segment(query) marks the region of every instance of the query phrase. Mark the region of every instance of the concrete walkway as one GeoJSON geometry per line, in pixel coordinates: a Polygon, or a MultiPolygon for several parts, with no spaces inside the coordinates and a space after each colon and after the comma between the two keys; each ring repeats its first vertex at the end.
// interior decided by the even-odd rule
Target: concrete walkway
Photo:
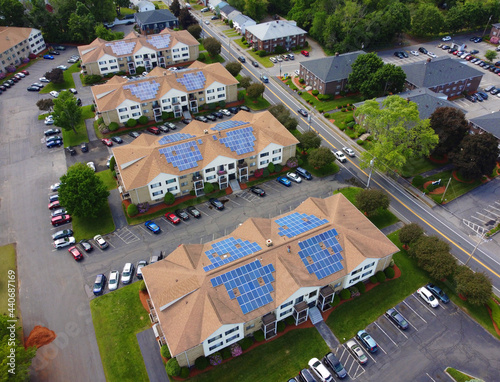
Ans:
{"type": "Polygon", "coordinates": [[[162,382],[169,381],[160,353],[158,345],[152,327],[142,332],[136,334],[137,338],[146,368],[149,379],[150,382],[162,382]]]}
{"type": "Polygon", "coordinates": [[[309,309],[309,317],[311,321],[322,337],[330,349],[332,351],[340,345],[339,341],[336,338],[331,330],[328,326],[324,321],[322,315],[320,311],[317,307],[314,307],[309,309]]]}

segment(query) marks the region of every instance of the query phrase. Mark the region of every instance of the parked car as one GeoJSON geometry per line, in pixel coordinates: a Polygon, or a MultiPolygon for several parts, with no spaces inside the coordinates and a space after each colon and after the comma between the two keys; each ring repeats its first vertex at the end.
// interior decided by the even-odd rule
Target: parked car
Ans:
{"type": "Polygon", "coordinates": [[[282,184],[288,187],[292,186],[291,185],[291,181],[288,178],[283,176],[280,176],[275,180],[282,184]]]}
{"type": "Polygon", "coordinates": [[[205,123],[209,121],[208,120],[206,117],[202,116],[196,116],[195,119],[197,120],[205,123]]]}
{"type": "Polygon", "coordinates": [[[297,183],[301,183],[302,179],[300,176],[295,173],[291,172],[288,172],[286,175],[289,179],[297,183]]]}
{"type": "Polygon", "coordinates": [[[358,343],[353,340],[350,340],[346,342],[346,346],[349,351],[360,364],[365,364],[368,360],[368,358],[358,343]]]}
{"type": "Polygon", "coordinates": [[[239,110],[242,110],[248,112],[252,111],[249,109],[251,108],[249,108],[245,105],[241,105],[240,107],[239,105],[239,110]]]}
{"type": "Polygon", "coordinates": [[[111,140],[116,143],[118,144],[122,144],[123,142],[122,138],[121,138],[117,136],[113,137],[112,136],[111,140]]]}
{"type": "Polygon", "coordinates": [[[223,109],[219,111],[221,112],[221,113],[226,116],[231,116],[231,112],[230,114],[229,110],[225,109],[223,109]]]}
{"type": "Polygon", "coordinates": [[[318,377],[319,378],[321,382],[331,382],[333,381],[333,377],[326,367],[316,358],[312,358],[308,363],[309,366],[318,377]]]}
{"type": "Polygon", "coordinates": [[[27,89],[27,91],[38,92],[40,91],[40,88],[36,86],[31,85],[31,87],[30,85],[27,89]]]}
{"type": "Polygon", "coordinates": [[[64,71],[68,69],[69,68],[65,65],[58,65],[60,66],[55,67],[64,71]]]}
{"type": "Polygon", "coordinates": [[[306,382],[317,382],[316,380],[308,369],[302,369],[299,374],[301,381],[306,382]]]}
{"type": "Polygon", "coordinates": [[[135,139],[139,137],[140,135],[140,133],[133,131],[135,132],[130,132],[128,135],[135,139]]]}
{"type": "Polygon", "coordinates": [[[59,249],[63,248],[67,246],[75,244],[75,238],[71,236],[70,237],[66,237],[59,239],[55,240],[53,244],[54,248],[59,249]]]}
{"type": "Polygon", "coordinates": [[[147,261],[143,260],[141,260],[137,263],[136,268],[136,275],[138,279],[142,279],[143,278],[142,273],[142,268],[147,265],[147,261]]]}
{"type": "Polygon", "coordinates": [[[428,51],[427,54],[429,56],[433,58],[435,58],[438,56],[436,55],[432,52],[428,51]]]}
{"type": "Polygon", "coordinates": [[[54,202],[59,200],[58,194],[53,194],[55,195],[50,195],[49,198],[49,202],[54,202]]]}
{"type": "Polygon", "coordinates": [[[176,209],[175,212],[176,216],[185,221],[188,220],[189,220],[189,216],[185,210],[183,209],[176,209]]]}
{"type": "Polygon", "coordinates": [[[403,52],[396,51],[395,53],[394,51],[394,56],[399,57],[397,58],[403,59],[404,57],[402,53],[403,52]]]}
{"type": "Polygon", "coordinates": [[[60,209],[56,209],[51,212],[51,216],[54,217],[58,216],[67,215],[67,211],[63,208],[58,208],[60,209]]]}
{"type": "Polygon", "coordinates": [[[48,204],[48,209],[51,210],[55,209],[60,207],[60,203],[57,199],[56,201],[53,201],[48,204]]]}
{"type": "Polygon", "coordinates": [[[62,141],[62,138],[63,137],[55,135],[57,136],[50,136],[46,138],[46,142],[61,141],[62,141]]]}
{"type": "Polygon", "coordinates": [[[478,91],[477,94],[478,94],[485,100],[489,99],[488,98],[488,94],[484,93],[486,92],[478,91]]]}
{"type": "Polygon", "coordinates": [[[118,286],[120,276],[119,271],[115,270],[113,270],[110,272],[109,279],[109,290],[112,291],[116,290],[118,286]]]}
{"type": "Polygon", "coordinates": [[[216,121],[217,119],[217,117],[211,114],[207,114],[206,113],[205,118],[211,121],[216,121]]]}
{"type": "Polygon", "coordinates": [[[355,157],[355,152],[351,149],[347,147],[343,147],[342,150],[345,153],[349,156],[351,157],[355,157]]]}
{"type": "Polygon", "coordinates": [[[277,63],[277,59],[275,57],[271,57],[269,58],[271,62],[276,63],[277,63]]]}
{"type": "Polygon", "coordinates": [[[122,276],[122,283],[124,284],[128,284],[132,281],[134,273],[134,265],[131,263],[126,263],[123,269],[122,276]]]}
{"type": "Polygon", "coordinates": [[[211,20],[218,20],[219,18],[219,17],[214,15],[214,16],[211,17],[211,20]]]}
{"type": "Polygon", "coordinates": [[[356,337],[365,347],[368,351],[372,352],[372,353],[377,351],[378,350],[378,346],[374,339],[364,330],[360,330],[359,332],[358,330],[356,337]]]}
{"type": "Polygon", "coordinates": [[[440,48],[443,50],[449,50],[451,47],[447,45],[444,45],[440,48]]]}
{"type": "Polygon", "coordinates": [[[104,249],[108,248],[109,245],[101,235],[95,235],[94,238],[93,238],[97,245],[100,249],[104,249]]]}
{"type": "Polygon", "coordinates": [[[103,274],[98,274],[96,277],[93,288],[93,294],[97,296],[102,294],[104,290],[106,282],[106,276],[103,274]]]}
{"type": "Polygon", "coordinates": [[[333,153],[336,158],[339,162],[344,163],[348,160],[347,159],[340,149],[339,151],[334,151],[332,150],[333,153]]]}
{"type": "Polygon", "coordinates": [[[78,94],[78,91],[74,88],[70,88],[69,91],[73,94],[78,94]]]}
{"type": "Polygon", "coordinates": [[[409,52],[411,53],[411,54],[415,56],[419,56],[419,52],[414,50],[413,50],[409,52]]]}
{"type": "Polygon", "coordinates": [[[163,259],[163,252],[160,250],[156,250],[152,256],[150,257],[149,264],[153,264],[163,259]]]}
{"type": "Polygon", "coordinates": [[[444,42],[452,40],[451,39],[451,37],[450,36],[446,36],[442,38],[443,43],[444,42]]]}
{"type": "Polygon", "coordinates": [[[50,79],[49,81],[46,77],[42,77],[38,79],[40,80],[39,81],[43,82],[44,83],[50,83],[50,79]]]}
{"type": "Polygon", "coordinates": [[[438,301],[430,291],[425,287],[422,287],[417,290],[418,295],[428,304],[433,308],[437,308],[439,306],[439,302],[438,301]]]}
{"type": "Polygon", "coordinates": [[[166,122],[165,121],[164,126],[166,126],[171,130],[176,130],[176,125],[171,122],[166,122]]]}
{"type": "Polygon", "coordinates": [[[471,102],[475,103],[477,100],[477,98],[473,95],[468,95],[464,97],[471,102]]]}
{"type": "Polygon", "coordinates": [[[44,131],[44,135],[47,137],[55,135],[60,133],[61,132],[60,129],[49,129],[44,131]]]}
{"type": "Polygon", "coordinates": [[[174,224],[178,224],[182,221],[173,213],[166,213],[165,216],[167,220],[174,224]]]}
{"type": "Polygon", "coordinates": [[[81,144],[80,147],[81,151],[84,153],[89,151],[89,147],[87,142],[86,144],[85,142],[81,144]]]}
{"type": "Polygon", "coordinates": [[[72,255],[75,260],[75,261],[79,261],[83,259],[83,255],[76,246],[73,246],[68,249],[68,250],[71,255],[72,255]]]}
{"type": "Polygon", "coordinates": [[[96,168],[94,162],[87,162],[87,164],[86,165],[95,172],[96,170],[96,168]]]}
{"type": "Polygon", "coordinates": [[[307,117],[308,116],[308,112],[305,110],[300,108],[300,109],[297,110],[299,114],[300,114],[304,117],[307,117]]]}
{"type": "Polygon", "coordinates": [[[201,214],[199,210],[195,207],[194,206],[190,206],[186,208],[186,211],[192,216],[196,218],[201,218],[201,214]]]}
{"type": "Polygon", "coordinates": [[[266,193],[265,192],[263,189],[259,187],[254,186],[250,188],[250,191],[255,194],[261,197],[265,196],[266,193]]]}
{"type": "Polygon", "coordinates": [[[437,299],[446,304],[449,303],[450,300],[448,296],[440,288],[435,285],[431,283],[430,283],[426,285],[426,287],[437,299]]]}
{"type": "Polygon", "coordinates": [[[161,233],[161,229],[155,222],[148,220],[150,221],[146,221],[145,224],[146,228],[147,228],[152,232],[155,234],[157,234],[161,233]]]}
{"type": "Polygon", "coordinates": [[[61,183],[59,182],[56,183],[50,186],[50,190],[53,192],[55,192],[59,190],[61,183]]]}
{"type": "Polygon", "coordinates": [[[61,239],[67,237],[69,237],[73,235],[73,231],[70,229],[67,229],[59,231],[52,235],[52,239],[55,240],[61,239]]]}
{"type": "Polygon", "coordinates": [[[25,70],[23,70],[20,72],[26,75],[29,75],[29,71],[25,70]]]}
{"type": "Polygon", "coordinates": [[[418,51],[424,54],[426,54],[429,52],[423,47],[421,47],[417,50],[420,50],[418,51]]]}
{"type": "Polygon", "coordinates": [[[223,210],[225,205],[216,198],[211,198],[210,200],[209,198],[209,203],[218,210],[223,210]]]}
{"type": "Polygon", "coordinates": [[[101,141],[103,144],[109,147],[113,146],[113,141],[112,143],[111,139],[107,138],[102,138],[101,141]]]}
{"type": "Polygon", "coordinates": [[[71,216],[69,215],[60,215],[51,218],[51,224],[56,227],[62,224],[68,223],[71,222],[71,216]]]}
{"type": "Polygon", "coordinates": [[[91,252],[93,250],[93,246],[86,240],[82,239],[84,240],[80,240],[79,243],[82,248],[85,252],[91,252]]]}
{"type": "Polygon", "coordinates": [[[301,53],[303,55],[306,57],[309,57],[309,52],[304,50],[302,50],[301,53]]]}
{"type": "Polygon", "coordinates": [[[42,57],[45,59],[50,60],[54,60],[54,57],[51,55],[50,55],[47,54],[42,57]]]}
{"type": "Polygon", "coordinates": [[[387,310],[385,314],[387,318],[388,318],[397,326],[402,330],[406,330],[409,326],[407,321],[405,319],[395,308],[392,308],[387,310]]]}
{"type": "Polygon", "coordinates": [[[331,352],[329,352],[325,357],[324,361],[333,371],[336,376],[340,379],[346,378],[347,374],[347,373],[345,369],[336,356],[331,352]]]}
{"type": "Polygon", "coordinates": [[[160,131],[157,127],[153,126],[149,126],[147,129],[147,131],[151,132],[151,133],[156,135],[160,134],[160,131]]]}
{"type": "Polygon", "coordinates": [[[237,114],[239,112],[240,108],[241,107],[236,106],[234,107],[230,107],[227,109],[230,113],[235,114],[237,114]]]}
{"type": "Polygon", "coordinates": [[[57,98],[59,96],[59,92],[55,91],[50,91],[49,94],[55,98],[57,98]]]}

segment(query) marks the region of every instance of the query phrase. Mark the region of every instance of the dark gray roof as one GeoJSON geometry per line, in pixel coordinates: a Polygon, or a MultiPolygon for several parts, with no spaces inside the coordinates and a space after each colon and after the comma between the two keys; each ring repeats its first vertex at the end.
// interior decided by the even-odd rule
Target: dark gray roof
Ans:
{"type": "Polygon", "coordinates": [[[479,76],[483,76],[484,73],[474,68],[468,63],[447,57],[442,57],[426,61],[409,64],[401,66],[401,67],[406,74],[408,82],[418,87],[432,87],[479,76]]]}
{"type": "MultiPolygon", "coordinates": [[[[459,107],[454,103],[447,100],[447,96],[439,93],[434,92],[426,88],[421,88],[396,94],[402,98],[407,99],[417,104],[420,119],[428,119],[438,107],[450,107],[457,108],[466,114],[467,111],[459,107]]],[[[375,100],[381,104],[386,97],[380,97],[375,100]]],[[[357,108],[365,102],[360,102],[353,105],[357,108]]]]}
{"type": "Polygon", "coordinates": [[[319,59],[300,62],[303,67],[311,72],[321,80],[326,83],[339,80],[346,79],[351,72],[351,66],[358,56],[365,53],[363,50],[347,53],[336,56],[331,56],[319,59]]]}
{"type": "Polygon", "coordinates": [[[479,117],[471,119],[470,122],[484,130],[494,135],[498,139],[500,139],[500,110],[499,112],[495,112],[479,117]]]}
{"type": "Polygon", "coordinates": [[[178,19],[167,9],[158,9],[160,10],[155,10],[143,12],[136,13],[135,16],[137,20],[142,24],[147,24],[160,23],[168,21],[173,21],[178,19]]]}
{"type": "Polygon", "coordinates": [[[232,12],[237,10],[233,7],[229,5],[226,5],[222,7],[219,7],[219,11],[220,13],[224,13],[226,16],[230,14],[232,12]]]}

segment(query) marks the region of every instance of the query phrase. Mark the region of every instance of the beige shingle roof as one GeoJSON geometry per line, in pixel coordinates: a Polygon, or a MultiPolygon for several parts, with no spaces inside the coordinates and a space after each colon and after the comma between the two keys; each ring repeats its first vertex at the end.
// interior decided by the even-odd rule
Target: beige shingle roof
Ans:
{"type": "Polygon", "coordinates": [[[0,53],[2,53],[18,44],[23,41],[27,39],[32,31],[32,28],[14,27],[0,27],[0,53]]]}
{"type": "Polygon", "coordinates": [[[191,93],[200,91],[217,81],[227,86],[239,83],[220,63],[216,63],[207,65],[202,63],[198,64],[195,62],[187,69],[179,71],[169,71],[163,68],[157,67],[153,69],[149,74],[141,78],[130,80],[116,75],[105,84],[91,87],[91,90],[97,107],[100,112],[104,112],[114,110],[126,100],[131,100],[140,103],[148,102],[162,98],[166,93],[172,89],[177,89],[185,93],[191,93]],[[182,78],[187,74],[198,72],[202,71],[206,80],[203,89],[189,90],[181,83],[177,80],[182,78]],[[158,89],[150,93],[153,97],[146,99],[142,99],[133,94],[131,90],[124,85],[146,86],[158,89]]]}
{"type": "Polygon", "coordinates": [[[264,149],[271,143],[275,143],[284,147],[300,143],[269,111],[261,113],[251,113],[240,111],[237,115],[233,116],[232,121],[241,121],[243,124],[234,128],[224,130],[220,133],[210,128],[221,122],[209,124],[198,121],[194,121],[184,128],[181,133],[194,135],[193,138],[161,145],[158,141],[175,133],[171,133],[160,137],[144,134],[127,145],[117,146],[112,149],[126,190],[130,190],[146,185],[161,173],[176,175],[184,175],[199,171],[219,156],[224,156],[236,159],[243,159],[256,154],[264,149]],[[202,161],[197,162],[197,167],[182,171],[167,162],[164,155],[160,154],[159,150],[164,147],[173,146],[186,141],[194,141],[203,157],[202,161]],[[239,155],[222,144],[219,139],[226,136],[227,132],[249,126],[253,127],[253,132],[256,139],[253,153],[239,155]],[[198,139],[202,139],[202,144],[197,143],[198,139]],[[208,130],[208,134],[205,134],[204,130],[208,130]],[[218,139],[214,141],[214,135],[218,139]]]}
{"type": "Polygon", "coordinates": [[[173,31],[166,28],[158,34],[145,36],[136,34],[133,30],[121,40],[107,41],[97,37],[91,44],[87,45],[79,46],[78,49],[83,65],[99,61],[99,59],[105,55],[109,55],[118,58],[123,57],[132,56],[142,48],[144,47],[158,51],[162,51],[171,48],[180,42],[190,46],[195,46],[200,44],[187,30],[177,31],[173,31]],[[130,50],[121,52],[119,46],[127,46],[130,50]],[[157,41],[160,39],[168,44],[158,45],[157,41]],[[169,40],[166,36],[170,36],[169,40]]]}
{"type": "Polygon", "coordinates": [[[368,258],[378,259],[386,257],[398,251],[398,248],[340,193],[324,199],[309,198],[290,213],[270,219],[250,218],[233,231],[230,235],[202,245],[183,245],[175,250],[162,261],[143,268],[143,275],[171,352],[174,356],[203,342],[222,325],[227,324],[244,323],[264,315],[278,307],[301,287],[321,287],[335,282],[352,271],[364,260],[368,258]],[[231,300],[224,286],[213,287],[210,281],[213,278],[255,261],[258,258],[263,266],[273,264],[275,269],[271,295],[273,301],[244,315],[236,299],[231,300]],[[300,242],[334,228],[338,232],[337,239],[342,248],[342,270],[318,280],[315,274],[309,274],[298,254],[300,242]],[[205,252],[212,249],[212,245],[229,237],[256,242],[263,249],[205,273],[203,267],[209,265],[210,261],[205,252]],[[291,238],[280,236],[276,219],[295,212],[306,213],[328,221],[327,223],[291,238]],[[274,244],[270,247],[266,246],[266,239],[271,239],[274,244]],[[290,254],[286,251],[288,244],[291,248],[290,254]]]}

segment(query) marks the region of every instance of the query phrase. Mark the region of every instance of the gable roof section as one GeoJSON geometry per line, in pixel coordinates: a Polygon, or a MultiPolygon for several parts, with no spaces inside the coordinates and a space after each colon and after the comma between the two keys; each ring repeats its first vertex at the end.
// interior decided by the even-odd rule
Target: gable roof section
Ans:
{"type": "Polygon", "coordinates": [[[246,27],[246,30],[254,35],[258,39],[263,41],[291,36],[299,35],[308,33],[306,31],[296,26],[296,21],[291,21],[277,20],[246,27]]]}
{"type": "Polygon", "coordinates": [[[469,120],[471,123],[492,134],[498,139],[500,139],[500,111],[495,112],[475,118],[469,120]]]}
{"type": "Polygon", "coordinates": [[[311,72],[321,80],[326,83],[339,80],[346,79],[351,72],[351,67],[358,56],[365,53],[363,50],[347,53],[336,56],[332,56],[319,59],[301,62],[302,66],[311,72]]]}
{"type": "Polygon", "coordinates": [[[224,324],[238,324],[248,322],[264,315],[277,308],[299,289],[305,287],[319,287],[336,282],[359,266],[365,259],[382,259],[397,252],[398,248],[340,193],[324,199],[308,198],[292,212],[270,219],[254,218],[247,220],[229,235],[202,245],[196,245],[196,251],[200,252],[200,262],[195,269],[179,266],[178,258],[187,255],[186,251],[180,247],[176,249],[162,261],[143,268],[143,276],[171,352],[173,356],[200,344],[224,324]],[[236,298],[231,299],[225,285],[214,286],[212,280],[237,270],[256,262],[273,267],[270,296],[272,301],[244,314],[236,298]],[[341,270],[320,279],[313,273],[309,273],[299,255],[299,244],[312,237],[316,237],[333,229],[337,230],[336,238],[341,246],[342,266],[341,270]],[[211,262],[205,252],[212,249],[213,245],[229,238],[243,239],[248,238],[260,246],[261,250],[206,272],[202,268],[211,262]],[[292,237],[280,236],[277,220],[296,213],[305,213],[322,219],[326,219],[327,223],[292,237]],[[271,239],[274,244],[270,247],[266,246],[266,239],[271,239]],[[266,230],[258,229],[259,224],[265,224],[266,230]],[[175,264],[170,261],[171,257],[177,258],[175,264]],[[288,245],[291,249],[290,254],[287,250],[288,245]],[[183,298],[176,297],[183,294],[183,298]]]}
{"type": "Polygon", "coordinates": [[[244,23],[254,23],[253,25],[255,25],[255,22],[253,19],[243,14],[239,14],[233,19],[233,23],[235,23],[239,25],[240,27],[244,25],[246,24],[244,23]]]}
{"type": "Polygon", "coordinates": [[[162,22],[178,20],[168,9],[159,9],[150,11],[135,13],[136,19],[142,24],[162,23],[162,22]]]}
{"type": "MultiPolygon", "coordinates": [[[[34,28],[12,27],[6,27],[2,26],[0,29],[0,54],[15,46],[29,37],[33,29],[34,28]]],[[[28,45],[28,51],[30,51],[30,47],[28,45]]]]}
{"type": "Polygon", "coordinates": [[[418,87],[432,87],[450,83],[453,82],[476,77],[482,77],[483,73],[469,65],[468,63],[447,57],[440,57],[442,58],[430,59],[426,61],[409,64],[401,66],[407,77],[406,81],[418,87]]]}

